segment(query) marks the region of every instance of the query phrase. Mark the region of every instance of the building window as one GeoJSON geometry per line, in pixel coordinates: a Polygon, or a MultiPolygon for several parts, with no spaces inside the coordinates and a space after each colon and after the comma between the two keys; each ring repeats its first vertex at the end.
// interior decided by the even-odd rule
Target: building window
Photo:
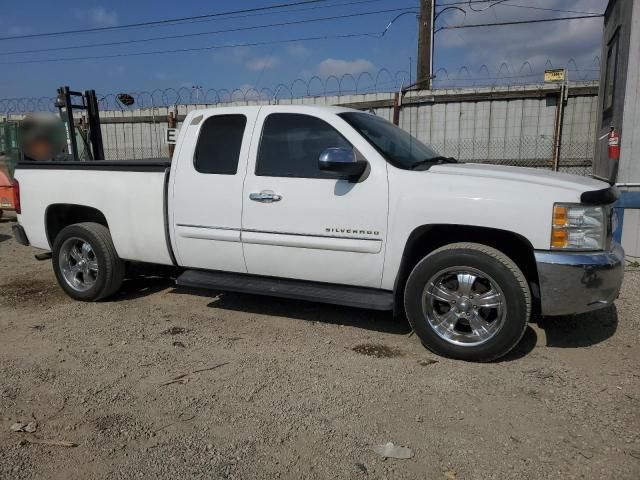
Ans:
{"type": "Polygon", "coordinates": [[[618,59],[618,32],[616,32],[608,44],[606,66],[603,101],[603,127],[610,123],[613,116],[616,94],[616,83],[618,59]]]}

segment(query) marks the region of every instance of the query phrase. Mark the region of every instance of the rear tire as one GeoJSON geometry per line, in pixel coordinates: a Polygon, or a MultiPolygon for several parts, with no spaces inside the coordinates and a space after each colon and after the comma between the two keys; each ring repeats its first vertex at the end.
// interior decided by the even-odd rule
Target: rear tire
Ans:
{"type": "Polygon", "coordinates": [[[59,284],[69,297],[82,301],[97,301],[107,298],[115,293],[120,287],[124,278],[125,270],[125,264],[119,257],[113,244],[108,228],[98,223],[86,222],[68,226],[59,233],[55,239],[52,251],[53,257],[53,269],[59,284]]]}
{"type": "Polygon", "coordinates": [[[508,257],[496,249],[476,243],[456,243],[438,249],[421,260],[412,271],[407,281],[404,297],[405,308],[409,322],[418,336],[426,347],[437,354],[455,359],[484,362],[494,360],[508,353],[522,338],[531,314],[531,294],[526,278],[516,264],[508,257]]]}

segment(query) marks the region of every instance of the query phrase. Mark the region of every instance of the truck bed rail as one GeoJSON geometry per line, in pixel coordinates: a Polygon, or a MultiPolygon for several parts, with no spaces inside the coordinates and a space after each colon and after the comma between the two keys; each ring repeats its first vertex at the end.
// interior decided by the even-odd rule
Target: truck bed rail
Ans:
{"type": "Polygon", "coordinates": [[[124,160],[113,161],[109,160],[85,161],[78,162],[74,161],[49,161],[45,162],[29,161],[22,161],[17,164],[17,169],[63,170],[93,170],[116,171],[121,171],[144,172],[148,171],[155,172],[163,171],[171,165],[171,161],[167,158],[156,158],[152,159],[124,160]]]}

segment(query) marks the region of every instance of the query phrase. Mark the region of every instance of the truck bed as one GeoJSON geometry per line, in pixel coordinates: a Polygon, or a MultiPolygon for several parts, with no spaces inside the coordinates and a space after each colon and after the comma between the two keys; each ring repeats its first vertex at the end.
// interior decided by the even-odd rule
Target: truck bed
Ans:
{"type": "Polygon", "coordinates": [[[124,259],[169,265],[173,263],[168,245],[168,233],[166,225],[166,194],[170,163],[168,159],[76,162],[20,162],[17,166],[15,175],[20,184],[21,197],[23,198],[20,222],[28,233],[29,242],[37,248],[50,249],[52,240],[47,235],[48,209],[69,205],[81,205],[96,209],[104,215],[118,253],[124,259]]]}

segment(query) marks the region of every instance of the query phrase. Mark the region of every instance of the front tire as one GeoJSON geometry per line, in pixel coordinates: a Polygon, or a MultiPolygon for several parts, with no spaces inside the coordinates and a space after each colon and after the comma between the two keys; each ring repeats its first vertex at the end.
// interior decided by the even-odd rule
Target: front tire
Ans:
{"type": "Polygon", "coordinates": [[[433,352],[446,357],[470,361],[491,361],[508,353],[522,338],[531,314],[531,295],[525,276],[511,259],[496,249],[476,243],[456,243],[441,248],[428,255],[415,266],[407,281],[404,298],[407,317],[414,330],[425,346],[433,352]]]}
{"type": "Polygon", "coordinates": [[[115,293],[121,286],[125,272],[124,262],[118,257],[108,229],[99,223],[86,222],[67,226],[55,238],[52,252],[53,268],[58,282],[64,291],[72,298],[82,301],[97,301],[107,298],[115,293]]]}

